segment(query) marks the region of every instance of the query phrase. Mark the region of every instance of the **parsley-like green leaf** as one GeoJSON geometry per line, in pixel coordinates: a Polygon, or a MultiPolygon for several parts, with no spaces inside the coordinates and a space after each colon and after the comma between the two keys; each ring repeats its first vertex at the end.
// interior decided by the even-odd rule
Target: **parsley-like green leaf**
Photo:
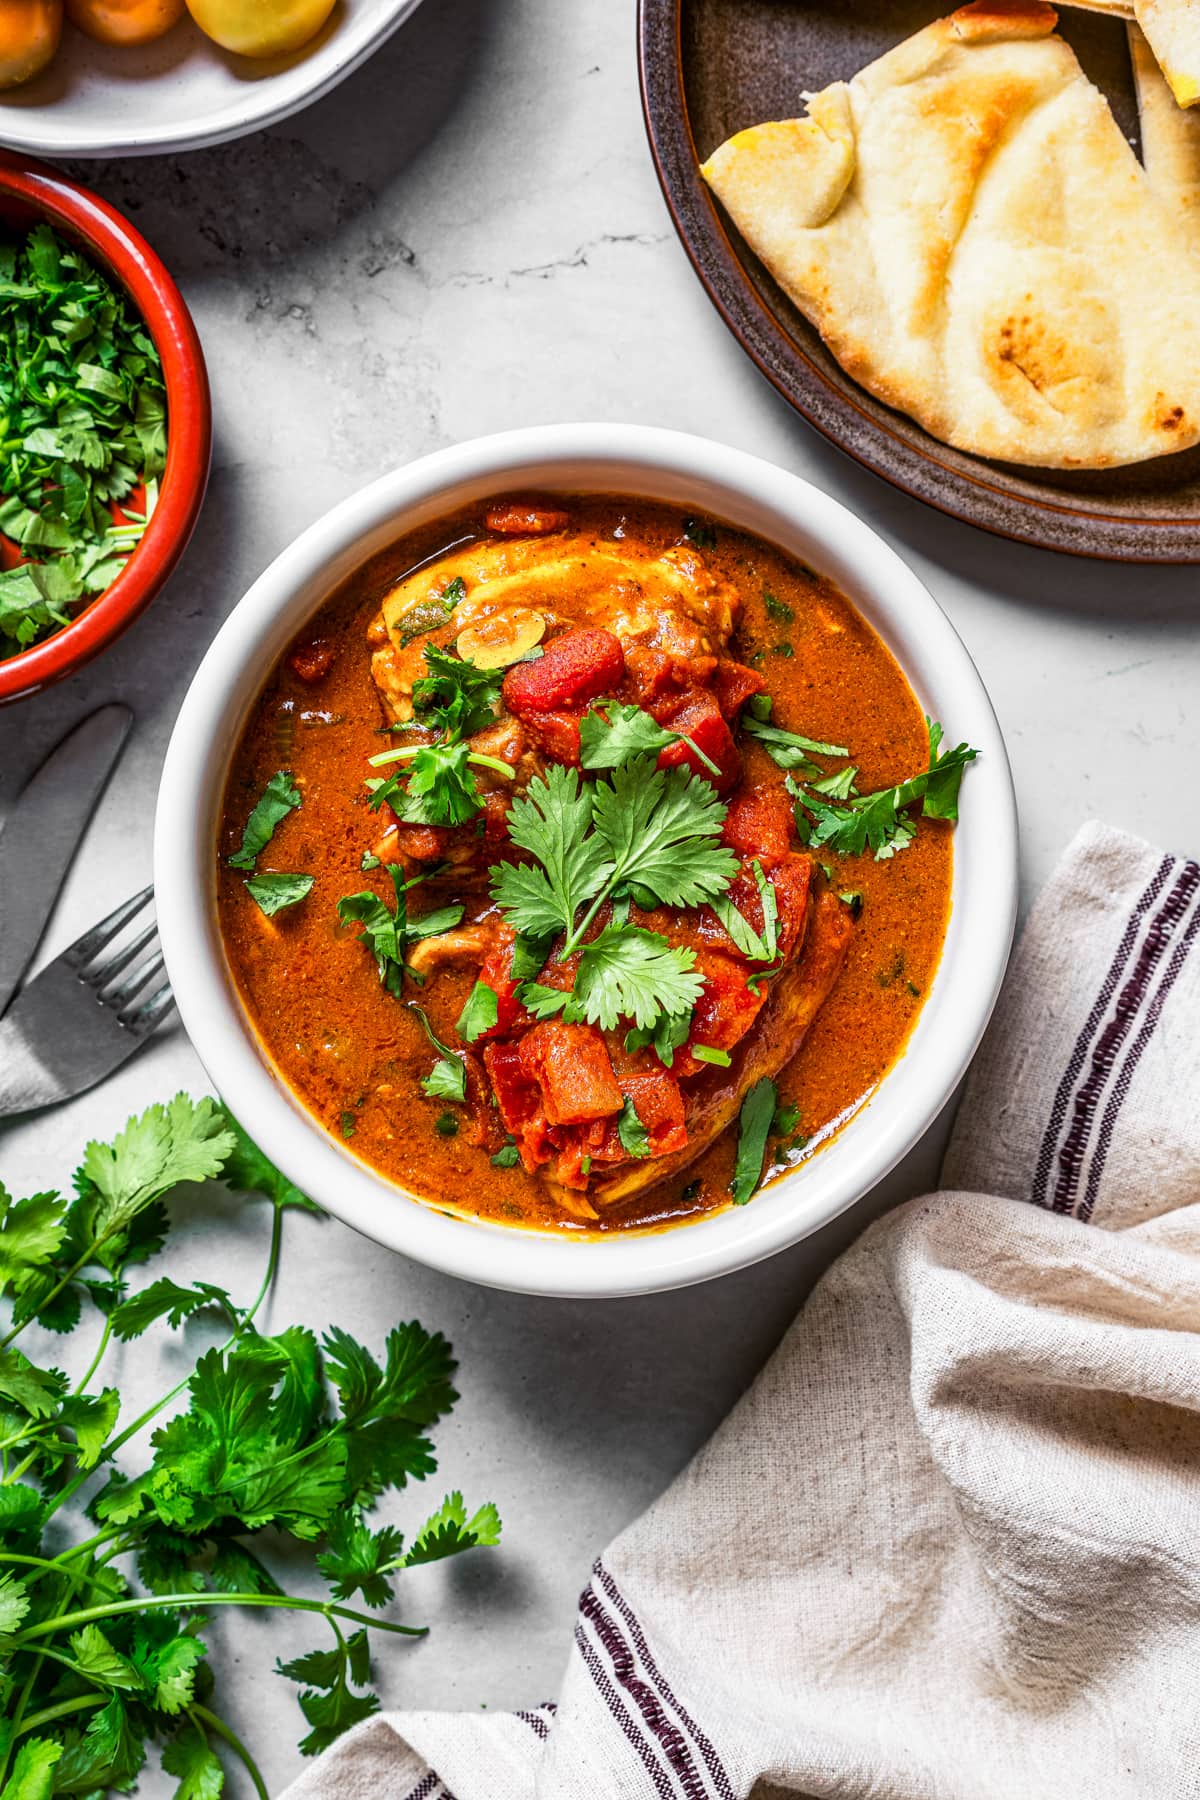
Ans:
{"type": "Polygon", "coordinates": [[[769,696],[756,696],[757,701],[767,701],[767,706],[755,706],[753,699],[742,714],[741,727],[745,733],[760,742],[775,763],[786,770],[814,770],[812,758],[816,756],[845,757],[851,753],[844,747],[813,739],[787,730],[770,722],[769,696]]]}
{"type": "Polygon", "coordinates": [[[63,1744],[46,1739],[34,1737],[23,1741],[17,1748],[11,1774],[0,1795],[0,1800],[49,1800],[55,1789],[53,1769],[63,1755],[63,1744]]]}
{"type": "Polygon", "coordinates": [[[749,1201],[760,1182],[768,1136],[777,1105],[777,1088],[773,1080],[764,1076],[750,1088],[743,1101],[740,1111],[739,1135],[734,1175],[730,1191],[734,1204],[743,1205],[749,1201]]]}
{"type": "Polygon", "coordinates": [[[279,770],[271,777],[263,793],[249,815],[239,850],[228,858],[229,867],[254,871],[259,856],[271,840],[278,826],[290,812],[301,805],[301,795],[289,770],[279,770]]]}
{"type": "Polygon", "coordinates": [[[447,1099],[462,1103],[466,1100],[466,1066],[462,1059],[437,1037],[423,1008],[410,1002],[410,1010],[417,1018],[428,1040],[438,1055],[438,1059],[429,1075],[421,1079],[421,1087],[429,1098],[447,1099]]]}
{"type": "Polygon", "coordinates": [[[175,1791],[174,1800],[220,1800],[225,1788],[224,1771],[222,1765],[198,1727],[189,1721],[165,1747],[162,1757],[162,1770],[178,1779],[179,1785],[175,1791]]]}
{"type": "Polygon", "coordinates": [[[610,890],[634,883],[653,894],[658,904],[677,907],[697,906],[726,889],[739,867],[735,855],[718,843],[727,811],[708,782],[682,768],[658,769],[650,758],[637,757],[612,772],[611,780],[594,783],[594,832],[606,848],[613,867],[610,890]]]}
{"type": "Polygon", "coordinates": [[[753,961],[772,963],[778,954],[778,906],[774,888],[758,860],[754,859],[752,866],[763,911],[763,930],[759,934],[726,894],[715,897],[710,903],[718,918],[741,954],[753,961]]]}
{"type": "Polygon", "coordinates": [[[459,1035],[468,1042],[473,1042],[483,1033],[496,1025],[498,1017],[498,997],[495,990],[481,981],[476,982],[456,1022],[455,1028],[459,1035]]]}
{"type": "Polygon", "coordinates": [[[964,770],[979,754],[963,742],[951,751],[942,752],[943,726],[927,718],[929,741],[929,768],[899,785],[854,798],[845,804],[828,801],[809,790],[800,789],[797,804],[797,823],[805,814],[813,849],[827,846],[839,855],[859,855],[869,848],[877,860],[887,860],[910,845],[916,836],[916,819],[910,810],[919,804],[922,817],[957,820],[959,791],[964,770]]]}
{"type": "Polygon", "coordinates": [[[637,1112],[632,1099],[626,1096],[617,1124],[619,1141],[627,1153],[638,1160],[650,1156],[649,1138],[647,1130],[637,1112]]]}
{"type": "Polygon", "coordinates": [[[547,939],[571,930],[577,911],[600,893],[615,868],[604,839],[592,830],[593,796],[605,784],[583,785],[575,769],[552,763],[544,775],[531,781],[525,793],[514,800],[507,819],[511,841],[536,859],[537,865],[503,863],[492,869],[492,895],[518,933],[547,939]]]}
{"type": "Polygon", "coordinates": [[[164,1317],[172,1330],[176,1329],[203,1308],[215,1306],[229,1312],[233,1305],[226,1289],[199,1281],[191,1287],[183,1287],[170,1278],[163,1277],[156,1280],[136,1295],[120,1303],[111,1314],[113,1333],[124,1342],[138,1337],[155,1321],[164,1317]]]}
{"type": "Polygon", "coordinates": [[[519,992],[523,1003],[541,1019],[561,1011],[567,1022],[586,1022],[611,1030],[622,1017],[632,1019],[636,1027],[653,1029],[662,1014],[689,1013],[703,990],[703,978],[697,970],[695,953],[687,947],[674,947],[660,934],[627,925],[609,925],[581,950],[573,990],[564,991],[536,983],[525,984],[519,992]]]}
{"type": "Polygon", "coordinates": [[[413,706],[422,724],[439,729],[452,738],[470,737],[493,721],[501,693],[504,670],[481,670],[462,658],[430,645],[425,648],[424,657],[430,675],[417,680],[413,687],[413,706]]]}
{"type": "Polygon", "coordinates": [[[616,768],[634,756],[650,752],[657,752],[677,742],[685,742],[703,764],[715,775],[721,771],[691,737],[662,726],[643,708],[610,700],[595,702],[583,717],[580,726],[580,760],[582,768],[592,771],[616,768]]]}
{"type": "Polygon", "coordinates": [[[439,1508],[420,1527],[404,1560],[405,1567],[432,1562],[474,1547],[492,1546],[500,1542],[501,1522],[494,1504],[486,1503],[468,1518],[462,1494],[456,1490],[448,1495],[439,1508]]]}
{"type": "Polygon", "coordinates": [[[398,999],[401,995],[406,968],[405,950],[408,943],[426,936],[439,935],[460,923],[464,913],[462,905],[444,906],[415,919],[409,917],[407,897],[409,892],[429,877],[421,874],[406,881],[398,864],[387,864],[396,902],[394,911],[373,891],[368,890],[344,896],[337,903],[338,920],[344,926],[356,922],[363,926],[362,940],[374,954],[381,983],[398,999]]]}
{"type": "Polygon", "coordinates": [[[245,881],[246,889],[264,916],[269,917],[304,900],[311,891],[314,884],[314,877],[307,874],[272,871],[254,875],[245,881]]]}
{"type": "Polygon", "coordinates": [[[79,603],[115,581],[147,527],[166,459],[166,420],[163,375],[157,350],[124,290],[113,286],[80,251],[41,224],[20,241],[9,236],[0,253],[0,406],[4,419],[3,501],[0,505],[0,529],[34,560],[0,573],[0,656],[17,652],[70,620],[79,603]],[[145,510],[135,512],[128,502],[140,475],[146,487],[145,510]]]}
{"type": "Polygon", "coordinates": [[[675,1052],[687,1042],[692,1022],[692,1008],[685,1011],[661,1014],[650,1027],[632,1027],[626,1034],[624,1044],[626,1051],[631,1053],[650,1045],[664,1066],[670,1069],[673,1065],[675,1052]]]}

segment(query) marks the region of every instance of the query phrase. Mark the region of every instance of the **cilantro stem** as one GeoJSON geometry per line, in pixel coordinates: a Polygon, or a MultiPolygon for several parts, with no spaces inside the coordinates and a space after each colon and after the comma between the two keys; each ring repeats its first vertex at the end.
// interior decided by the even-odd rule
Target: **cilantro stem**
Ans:
{"type": "MultiPolygon", "coordinates": [[[[380,766],[416,757],[422,750],[437,747],[428,745],[397,748],[371,756],[368,760],[370,766],[380,766]]],[[[489,768],[509,778],[515,777],[515,770],[513,766],[501,760],[480,752],[470,752],[466,759],[468,763],[489,768]]]]}
{"type": "Polygon", "coordinates": [[[11,1734],[14,1739],[68,1715],[105,1704],[109,1696],[95,1693],[64,1701],[33,1714],[16,1726],[11,1734]]]}
{"type": "Polygon", "coordinates": [[[138,1597],[62,1614],[53,1619],[38,1623],[12,1637],[11,1645],[21,1648],[39,1639],[107,1618],[153,1609],[166,1609],[190,1611],[212,1606],[232,1606],[292,1610],[318,1614],[330,1620],[337,1617],[358,1625],[398,1635],[425,1637],[428,1627],[413,1628],[367,1615],[332,1603],[291,1596],[253,1593],[208,1594],[194,1592],[138,1597]]]}
{"type": "Polygon", "coordinates": [[[200,1704],[194,1704],[187,1709],[188,1715],[203,1737],[206,1726],[228,1744],[242,1762],[253,1783],[260,1800],[269,1800],[269,1794],[260,1771],[249,1750],[226,1723],[216,1715],[200,1704]]]}
{"type": "MultiPolygon", "coordinates": [[[[268,1261],[260,1287],[253,1302],[222,1348],[223,1354],[250,1325],[269,1294],[277,1268],[281,1244],[283,1206],[275,1204],[268,1261]]],[[[110,1462],[117,1451],[156,1417],[159,1413],[185,1390],[190,1379],[186,1376],[106,1445],[100,1462],[110,1462]]],[[[47,1519],[83,1485],[94,1470],[78,1471],[63,1488],[46,1510],[47,1519]]],[[[101,1534],[88,1544],[104,1541],[109,1534],[101,1534]]]]}
{"type": "Polygon", "coordinates": [[[112,1313],[106,1317],[103,1331],[93,1359],[87,1370],[72,1390],[72,1395],[79,1395],[84,1391],[99,1367],[111,1339],[112,1331],[112,1313]]]}

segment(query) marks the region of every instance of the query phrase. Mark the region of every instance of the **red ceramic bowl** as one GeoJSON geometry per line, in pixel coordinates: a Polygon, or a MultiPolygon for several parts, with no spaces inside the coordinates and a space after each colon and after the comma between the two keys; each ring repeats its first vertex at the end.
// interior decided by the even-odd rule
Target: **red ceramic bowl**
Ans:
{"type": "Polygon", "coordinates": [[[0,150],[0,224],[22,231],[44,219],[65,238],[76,242],[115,284],[126,289],[156,344],[164,370],[167,399],[167,459],[156,510],[138,546],[117,579],[60,631],[22,652],[0,660],[0,704],[27,696],[79,669],[123,631],[157,595],[178,562],[196,524],[206,488],[211,454],[211,401],[203,351],[188,309],[163,263],[131,224],[104,200],[45,165],[0,150]]]}

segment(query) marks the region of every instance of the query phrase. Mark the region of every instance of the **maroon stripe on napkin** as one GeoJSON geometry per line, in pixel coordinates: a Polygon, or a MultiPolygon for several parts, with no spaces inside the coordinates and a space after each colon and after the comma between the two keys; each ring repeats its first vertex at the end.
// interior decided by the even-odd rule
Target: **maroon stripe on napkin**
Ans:
{"type": "Polygon", "coordinates": [[[538,1711],[520,1710],[515,1713],[515,1717],[528,1725],[540,1739],[544,1740],[548,1739],[550,1731],[549,1723],[538,1711]]]}
{"type": "Polygon", "coordinates": [[[1057,1213],[1072,1213],[1077,1202],[1079,1181],[1094,1128],[1098,1101],[1119,1053],[1141,1012],[1175,929],[1186,912],[1200,881],[1200,867],[1193,863],[1184,864],[1145,934],[1129,975],[1117,997],[1110,1018],[1094,1044],[1088,1074],[1075,1093],[1071,1122],[1058,1153],[1058,1170],[1051,1207],[1057,1213]]]}
{"type": "Polygon", "coordinates": [[[579,1614],[590,1621],[599,1643],[607,1655],[616,1680],[636,1705],[650,1733],[658,1740],[687,1800],[711,1800],[712,1789],[694,1763],[687,1739],[664,1711],[660,1698],[638,1673],[636,1657],[617,1622],[605,1608],[594,1586],[590,1585],[580,1599],[579,1614]]]}
{"type": "MultiPolygon", "coordinates": [[[[1079,1217],[1086,1221],[1092,1216],[1117,1119],[1123,1106],[1142,1056],[1159,1023],[1164,1006],[1200,931],[1200,905],[1194,911],[1183,935],[1176,945],[1162,979],[1146,1012],[1146,1016],[1131,1046],[1107,1102],[1089,1172],[1084,1198],[1079,1210],[1079,1217]]],[[[1200,880],[1200,866],[1190,862],[1186,867],[1194,873],[1193,888],[1200,880]]]]}
{"type": "Polygon", "coordinates": [[[408,1794],[407,1800],[455,1800],[450,1790],[443,1785],[435,1771],[430,1770],[408,1794]]]}
{"type": "Polygon", "coordinates": [[[1139,899],[1126,927],[1096,1000],[1079,1034],[1056,1092],[1038,1156],[1031,1201],[1046,1208],[1049,1203],[1049,1184],[1054,1155],[1072,1091],[1086,1060],[1089,1050],[1127,965],[1145,916],[1158,897],[1173,866],[1173,859],[1165,856],[1153,878],[1139,899]]]}
{"type": "Polygon", "coordinates": [[[661,1800],[677,1800],[678,1791],[662,1767],[652,1746],[628,1711],[613,1686],[598,1656],[587,1638],[582,1623],[576,1623],[575,1642],[598,1690],[614,1719],[646,1768],[661,1800]]]}
{"type": "Polygon", "coordinates": [[[638,1620],[607,1568],[599,1560],[594,1568],[593,1574],[624,1621],[643,1666],[662,1697],[673,1710],[684,1728],[689,1732],[713,1779],[720,1800],[735,1800],[734,1790],[726,1770],[709,1738],[678,1699],[657,1665],[638,1620]]]}

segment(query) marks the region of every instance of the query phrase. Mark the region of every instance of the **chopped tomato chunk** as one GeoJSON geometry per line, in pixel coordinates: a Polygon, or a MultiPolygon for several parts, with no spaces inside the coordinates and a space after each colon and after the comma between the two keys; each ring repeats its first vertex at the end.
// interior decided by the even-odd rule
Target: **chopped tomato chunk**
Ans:
{"type": "Polygon", "coordinates": [[[683,1099],[678,1083],[672,1075],[665,1072],[624,1076],[623,1087],[648,1135],[650,1153],[655,1156],[671,1154],[685,1147],[688,1140],[683,1099]]]}
{"type": "MultiPolygon", "coordinates": [[[[698,965],[705,978],[705,987],[693,1010],[689,1043],[730,1050],[742,1039],[753,1024],[766,999],[766,984],[761,982],[757,993],[747,984],[750,973],[744,963],[724,955],[705,950],[698,957],[698,965]]],[[[691,1073],[701,1066],[689,1057],[681,1064],[677,1054],[676,1064],[679,1074],[691,1073]]]]}
{"type": "Polygon", "coordinates": [[[718,664],[714,685],[717,701],[723,715],[731,722],[736,718],[741,708],[752,695],[766,691],[766,683],[760,675],[745,665],[732,660],[724,659],[718,664]]]}
{"type": "Polygon", "coordinates": [[[493,990],[497,997],[497,1019],[495,1025],[479,1034],[478,1043],[497,1038],[525,1029],[533,1023],[532,1017],[516,998],[517,983],[511,973],[513,951],[511,934],[505,933],[505,939],[486,958],[479,970],[479,981],[493,990]]]}
{"type": "Polygon", "coordinates": [[[654,710],[656,703],[665,698],[672,698],[687,688],[708,685],[717,667],[717,660],[714,656],[679,657],[651,647],[635,644],[626,649],[626,673],[622,697],[638,705],[654,710]]]}
{"type": "Polygon", "coordinates": [[[577,1124],[620,1112],[624,1098],[617,1083],[602,1035],[594,1027],[551,1020],[536,1024],[520,1041],[520,1055],[525,1074],[539,1084],[545,1113],[551,1125],[577,1124]]]}
{"type": "Polygon", "coordinates": [[[722,834],[722,841],[739,855],[759,858],[765,869],[782,860],[789,852],[793,824],[792,813],[785,795],[777,790],[741,793],[730,802],[722,834]]]}
{"type": "Polygon", "coordinates": [[[717,769],[716,774],[688,743],[674,743],[659,753],[658,762],[660,768],[685,766],[712,783],[719,792],[725,792],[735,784],[741,774],[741,760],[729,728],[712,693],[702,689],[694,689],[660,719],[670,729],[686,735],[717,769]]]}
{"type": "Polygon", "coordinates": [[[559,711],[541,713],[526,713],[523,722],[529,735],[551,760],[578,768],[581,756],[580,715],[559,711]]]}
{"type": "Polygon", "coordinates": [[[543,656],[531,662],[519,663],[510,668],[503,682],[504,701],[509,710],[521,717],[579,705],[615,689],[623,676],[625,661],[621,643],[613,633],[600,629],[570,630],[547,643],[543,656]]]}
{"type": "Polygon", "coordinates": [[[489,532],[499,535],[544,535],[564,529],[568,523],[568,512],[529,500],[512,500],[490,507],[485,516],[485,526],[489,532]]]}
{"type": "Polygon", "coordinates": [[[289,652],[287,659],[288,665],[301,681],[311,685],[323,679],[329,672],[337,655],[337,645],[326,638],[316,638],[296,646],[289,652]]]}

